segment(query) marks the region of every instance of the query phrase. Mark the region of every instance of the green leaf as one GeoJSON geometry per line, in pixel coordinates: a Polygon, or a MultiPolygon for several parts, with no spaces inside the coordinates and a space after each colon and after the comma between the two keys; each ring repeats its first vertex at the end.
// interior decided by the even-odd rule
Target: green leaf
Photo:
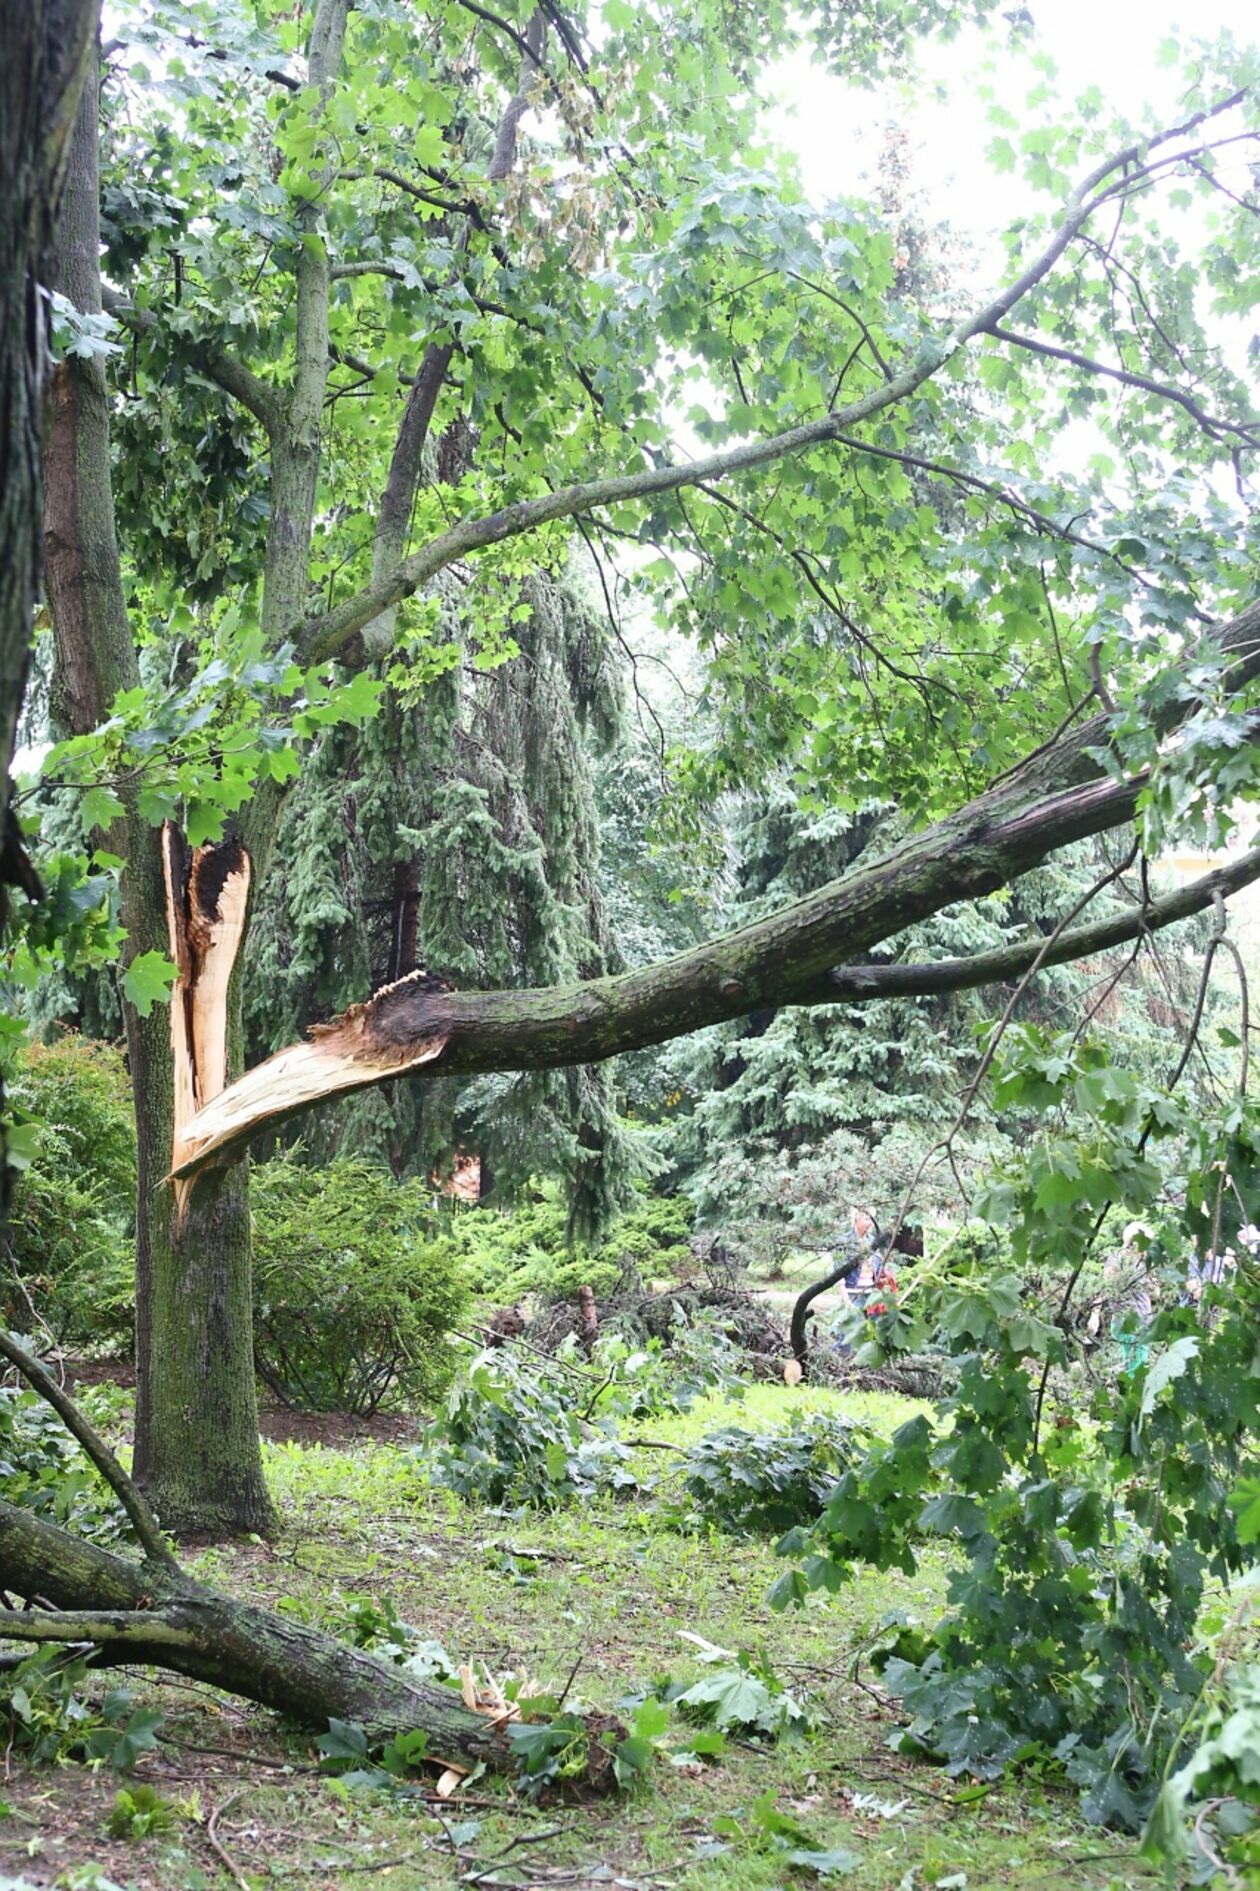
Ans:
{"type": "Polygon", "coordinates": [[[1197,1337],[1190,1335],[1176,1340],[1157,1358],[1148,1365],[1141,1400],[1139,1416],[1144,1419],[1153,1411],[1158,1394],[1185,1373],[1191,1361],[1199,1354],[1200,1344],[1197,1337]]]}
{"type": "Polygon", "coordinates": [[[123,803],[111,788],[102,786],[89,789],[83,796],[80,811],[81,824],[86,834],[96,827],[107,828],[113,820],[123,815],[125,811],[123,803]]]}
{"type": "Polygon", "coordinates": [[[134,957],[125,969],[122,982],[124,995],[142,1017],[148,1017],[155,1003],[166,1003],[169,999],[171,986],[179,976],[178,967],[159,951],[151,950],[134,957]]]}

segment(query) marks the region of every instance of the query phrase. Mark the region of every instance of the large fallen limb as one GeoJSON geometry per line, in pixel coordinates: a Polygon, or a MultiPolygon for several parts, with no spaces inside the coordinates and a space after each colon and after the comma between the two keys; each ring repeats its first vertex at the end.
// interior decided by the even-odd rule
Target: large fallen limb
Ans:
{"type": "Polygon", "coordinates": [[[0,1587],[10,1594],[41,1599],[39,1609],[0,1612],[0,1638],[93,1644],[95,1664],[157,1665],[263,1704],[322,1731],[333,1717],[361,1724],[374,1739],[423,1728],[434,1757],[507,1769],[511,1764],[511,1746],[494,1719],[466,1710],[452,1690],[412,1679],[403,1670],[286,1616],[237,1600],[169,1568],[134,1562],[74,1537],[21,1508],[0,1500],[0,1587]]]}
{"type": "MultiPolygon", "coordinates": [[[[1132,816],[1145,775],[1118,781],[1103,775],[1098,755],[1109,737],[1106,716],[1085,723],[955,814],[791,906],[652,967],[574,985],[522,991],[449,992],[424,973],[396,982],[244,1075],[186,1123],[175,1178],[187,1181],[207,1164],[236,1160],[255,1134],[335,1094],[370,1086],[422,1068],[435,1074],[556,1067],[602,1060],[770,1005],[813,1004],[987,983],[1026,968],[1045,941],[1015,946],[964,967],[871,967],[846,963],[958,900],[995,891],[1069,843],[1114,828],[1132,816]]],[[[1087,954],[1210,905],[1219,885],[1212,875],[1203,884],[1099,929],[1082,928],[1058,942],[1053,962],[1087,954]]],[[[1235,658],[1231,680],[1239,689],[1260,670],[1260,609],[1257,604],[1224,628],[1220,639],[1235,658]]],[[[1253,878],[1250,862],[1223,870],[1222,892],[1253,878]]]]}
{"type": "MultiPolygon", "coordinates": [[[[166,1545],[149,1506],[90,1423],[25,1350],[6,1338],[2,1352],[55,1408],[116,1492],[123,1497],[141,1543],[142,1561],[128,1559],[72,1535],[23,1508],[0,1499],[0,1593],[34,1600],[29,1608],[0,1607],[0,1641],[64,1644],[87,1653],[94,1666],[152,1664],[254,1700],[322,1731],[333,1717],[357,1723],[377,1741],[404,1731],[424,1730],[432,1758],[508,1770],[514,1759],[501,1719],[471,1711],[447,1688],[414,1679],[399,1668],[317,1630],[197,1582],[183,1571],[166,1545]]],[[[611,1783],[611,1754],[592,1738],[586,1782],[595,1789],[611,1783]]]]}

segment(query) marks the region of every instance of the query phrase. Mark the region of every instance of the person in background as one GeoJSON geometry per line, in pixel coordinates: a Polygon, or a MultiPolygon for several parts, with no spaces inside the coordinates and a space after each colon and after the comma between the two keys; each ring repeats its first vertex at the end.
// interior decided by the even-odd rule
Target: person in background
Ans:
{"type": "Polygon", "coordinates": [[[859,1255],[854,1267],[844,1278],[843,1285],[851,1303],[870,1317],[887,1312],[889,1300],[896,1298],[896,1280],[878,1245],[880,1238],[877,1224],[872,1213],[864,1207],[855,1207],[850,1215],[854,1239],[859,1245],[859,1255]]]}
{"type": "Polygon", "coordinates": [[[831,1329],[834,1350],[843,1354],[851,1351],[850,1335],[851,1331],[850,1314],[852,1309],[863,1310],[874,1283],[875,1274],[872,1262],[872,1245],[878,1234],[873,1215],[864,1207],[853,1207],[850,1212],[850,1237],[851,1262],[847,1270],[840,1276],[839,1286],[845,1302],[833,1321],[831,1329]]]}
{"type": "MultiPolygon", "coordinates": [[[[1202,1257],[1196,1248],[1191,1250],[1183,1302],[1198,1306],[1202,1299],[1204,1287],[1208,1285],[1220,1286],[1236,1266],[1236,1256],[1231,1248],[1219,1253],[1210,1252],[1202,1257]]],[[[1245,1232],[1251,1233],[1250,1226],[1245,1232]]]]}
{"type": "Polygon", "coordinates": [[[863,1308],[875,1282],[877,1269],[881,1262],[881,1257],[875,1250],[874,1245],[878,1237],[877,1226],[873,1215],[865,1207],[853,1207],[850,1218],[853,1240],[856,1251],[853,1265],[843,1277],[841,1284],[850,1302],[859,1309],[863,1308]]]}

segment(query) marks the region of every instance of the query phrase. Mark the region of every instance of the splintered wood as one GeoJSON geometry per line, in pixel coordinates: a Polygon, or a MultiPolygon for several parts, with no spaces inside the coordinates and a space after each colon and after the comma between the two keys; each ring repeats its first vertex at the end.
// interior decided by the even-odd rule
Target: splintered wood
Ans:
{"type": "Polygon", "coordinates": [[[373,1028],[380,1000],[412,983],[424,991],[436,982],[423,970],[382,989],[365,1003],[353,1006],[332,1022],[313,1028],[310,1040],[284,1049],[205,1100],[177,1131],[171,1171],[177,1189],[189,1186],[197,1171],[213,1160],[229,1161],[243,1154],[250,1138],[269,1122],[283,1118],[324,1099],[405,1074],[439,1058],[448,1041],[446,1033],[420,1037],[403,1044],[378,1042],[373,1028]]]}
{"type": "MultiPolygon", "coordinates": [[[[186,1130],[200,1109],[224,1090],[227,1076],[228,989],[246,923],[251,877],[250,855],[238,839],[190,849],[179,829],[169,822],[163,828],[163,862],[170,952],[179,974],[170,1003],[174,1106],[172,1172],[187,1159],[186,1130]]],[[[175,1182],[176,1216],[182,1218],[191,1184],[175,1182]]]]}

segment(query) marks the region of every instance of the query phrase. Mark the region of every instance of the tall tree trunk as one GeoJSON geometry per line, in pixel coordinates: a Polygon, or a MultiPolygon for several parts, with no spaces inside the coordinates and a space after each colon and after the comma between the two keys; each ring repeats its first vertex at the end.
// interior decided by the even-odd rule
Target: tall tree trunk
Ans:
{"type": "MultiPolygon", "coordinates": [[[[41,430],[48,322],[40,285],[47,283],[54,224],[80,92],[91,62],[99,0],[27,0],[23,6],[9,5],[0,16],[0,283],[0,927],[9,919],[9,887],[19,885],[35,897],[41,890],[25,854],[10,800],[10,771],[27,670],[40,577],[41,430]]],[[[0,1228],[7,1217],[12,1170],[7,1160],[4,1085],[0,1076],[0,1228]]]]}
{"type": "MultiPolygon", "coordinates": [[[[281,799],[269,784],[243,813],[240,836],[189,855],[168,828],[164,874],[149,875],[141,894],[145,937],[173,952],[181,968],[168,1018],[128,1019],[136,1083],[141,1202],[138,1268],[136,1468],[139,1479],[165,1527],[183,1535],[268,1534],[275,1522],[262,1471],[258,1434],[252,1324],[252,1269],[247,1164],[191,1188],[166,1186],[183,1123],[243,1070],[242,968],[248,923],[248,893],[266,871],[278,822],[281,799]],[[244,863],[246,879],[238,910],[226,913],[221,866],[244,863]],[[229,935],[215,973],[202,949],[215,929],[229,935]]],[[[271,451],[270,518],[262,610],[263,630],[273,634],[305,609],[328,361],[328,268],[317,204],[298,212],[305,235],[296,270],[296,356],[293,386],[283,405],[268,409],[271,451]]],[[[348,0],[320,0],[312,19],[307,65],[311,84],[323,90],[339,70],[348,0]]]]}
{"type": "MultiPolygon", "coordinates": [[[[267,1535],[276,1522],[262,1473],[253,1350],[250,1230],[246,1164],[178,1198],[168,1182],[176,1127],[171,1024],[182,994],[175,990],[171,1012],[156,1006],[147,1020],[128,1007],[128,1043],[135,1096],[138,1162],[135,1475],[165,1527],[180,1536],[267,1535]]],[[[151,904],[145,918],[155,943],[166,950],[166,919],[161,881],[146,888],[151,904]]],[[[230,1017],[239,1014],[239,1002],[223,1014],[229,1067],[240,1068],[239,1027],[232,1047],[230,1017]]]]}
{"type": "MultiPolygon", "coordinates": [[[[158,1007],[146,1018],[124,1005],[139,1151],[137,1209],[136,1472],[166,1527],[179,1533],[265,1533],[274,1521],[262,1474],[254,1380],[246,1171],[185,1190],[178,1201],[168,1182],[176,1130],[173,1028],[194,996],[195,970],[182,964],[170,1011],[158,1007]]],[[[102,362],[75,358],[61,364],[54,375],[45,484],[45,551],[55,636],[57,712],[72,730],[85,733],[103,721],[118,690],[134,687],[140,678],[121,576],[110,473],[109,394],[102,362]]],[[[87,83],[74,135],[59,246],[59,289],[82,311],[99,311],[98,87],[95,70],[87,83]]],[[[144,952],[172,950],[171,898],[178,906],[186,897],[182,870],[168,893],[162,838],[131,804],[109,839],[127,863],[122,882],[122,918],[127,934],[123,963],[144,952]]],[[[203,1053],[193,1109],[217,1094],[240,1052],[240,1033],[231,1043],[233,981],[218,1011],[219,1054],[203,1053]]]]}
{"type": "Polygon", "coordinates": [[[94,0],[26,0],[26,4],[5,8],[0,26],[0,197],[0,782],[7,782],[24,682],[40,575],[40,437],[47,326],[40,285],[47,281],[55,213],[80,94],[90,63],[97,8],[94,0]]]}

